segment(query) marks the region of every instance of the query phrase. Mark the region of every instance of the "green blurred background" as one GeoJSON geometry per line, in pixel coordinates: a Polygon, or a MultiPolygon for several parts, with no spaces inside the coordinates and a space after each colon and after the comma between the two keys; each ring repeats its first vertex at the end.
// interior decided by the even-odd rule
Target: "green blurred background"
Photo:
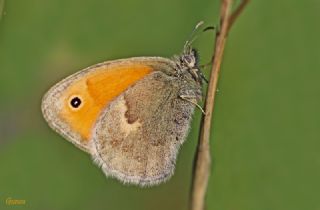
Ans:
{"type": "MultiPolygon", "coordinates": [[[[101,171],[92,163],[91,158],[48,128],[40,112],[41,97],[47,89],[61,79],[85,67],[106,60],[136,56],[158,56],[169,57],[180,52],[192,29],[199,20],[205,20],[208,25],[218,24],[219,0],[192,1],[184,0],[164,0],[160,1],[140,0],[105,1],[97,0],[84,1],[74,0],[0,0],[0,79],[0,209],[61,210],[77,209],[114,210],[187,209],[193,159],[198,133],[200,111],[196,113],[189,138],[180,151],[175,174],[169,182],[153,188],[139,188],[132,186],[124,186],[113,179],[106,179],[101,171]],[[8,197],[27,200],[25,206],[7,206],[5,202],[8,197]]],[[[207,198],[207,209],[232,210],[302,210],[320,210],[320,204],[320,97],[320,40],[319,20],[320,0],[257,1],[253,0],[236,23],[229,36],[220,80],[213,126],[213,134],[211,139],[213,164],[207,198]]],[[[209,62],[213,44],[213,32],[202,35],[195,43],[195,47],[200,51],[201,63],[209,62]]]]}

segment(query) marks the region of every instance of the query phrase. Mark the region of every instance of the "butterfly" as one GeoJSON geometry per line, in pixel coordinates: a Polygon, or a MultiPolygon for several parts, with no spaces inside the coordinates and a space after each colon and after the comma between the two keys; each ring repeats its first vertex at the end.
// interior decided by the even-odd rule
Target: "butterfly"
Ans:
{"type": "MultiPolygon", "coordinates": [[[[108,61],[91,66],[67,77],[52,87],[44,96],[42,102],[42,113],[50,127],[82,150],[90,154],[96,164],[100,166],[105,175],[117,178],[125,183],[147,186],[157,185],[169,179],[174,172],[176,158],[180,147],[186,139],[194,110],[202,96],[202,84],[205,79],[200,69],[197,51],[190,46],[195,39],[191,39],[185,43],[182,54],[171,59],[160,57],[137,57],[108,61]]],[[[193,34],[202,23],[201,21],[194,29],[193,34]]]]}

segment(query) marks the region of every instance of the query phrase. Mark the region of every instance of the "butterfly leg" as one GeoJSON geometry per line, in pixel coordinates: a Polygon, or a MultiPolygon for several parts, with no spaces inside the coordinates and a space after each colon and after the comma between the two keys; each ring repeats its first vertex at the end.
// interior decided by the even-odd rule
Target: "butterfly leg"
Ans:
{"type": "Polygon", "coordinates": [[[180,98],[193,104],[201,110],[201,111],[204,115],[206,114],[202,107],[197,103],[197,101],[198,97],[194,95],[184,95],[183,94],[179,95],[180,98]]]}

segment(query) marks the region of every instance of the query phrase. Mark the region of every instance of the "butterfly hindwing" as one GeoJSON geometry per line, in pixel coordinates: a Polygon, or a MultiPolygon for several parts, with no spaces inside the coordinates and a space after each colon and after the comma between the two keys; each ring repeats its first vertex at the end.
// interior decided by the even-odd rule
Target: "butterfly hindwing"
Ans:
{"type": "Polygon", "coordinates": [[[194,108],[193,104],[180,98],[179,93],[182,86],[181,81],[175,77],[172,77],[160,71],[156,71],[151,73],[125,91],[109,104],[101,114],[94,128],[93,135],[93,158],[102,168],[105,174],[116,177],[126,183],[131,183],[143,185],[152,185],[160,183],[168,179],[173,173],[176,159],[179,148],[186,138],[191,118],[194,108]]]}

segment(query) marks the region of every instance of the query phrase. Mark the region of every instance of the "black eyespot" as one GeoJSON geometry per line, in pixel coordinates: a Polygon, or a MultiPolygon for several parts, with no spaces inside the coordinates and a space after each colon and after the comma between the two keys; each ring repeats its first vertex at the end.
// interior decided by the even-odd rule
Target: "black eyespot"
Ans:
{"type": "Polygon", "coordinates": [[[70,102],[71,106],[74,108],[78,108],[80,106],[82,102],[80,98],[78,97],[73,97],[70,102]]]}

